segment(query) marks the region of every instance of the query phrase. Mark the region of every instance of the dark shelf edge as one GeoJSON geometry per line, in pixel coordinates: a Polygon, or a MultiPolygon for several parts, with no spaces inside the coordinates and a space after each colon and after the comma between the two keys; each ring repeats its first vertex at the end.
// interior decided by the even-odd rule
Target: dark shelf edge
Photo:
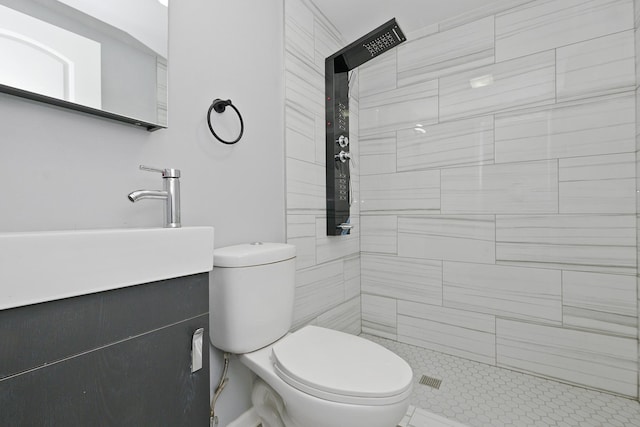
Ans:
{"type": "Polygon", "coordinates": [[[15,96],[52,105],[63,108],[72,110],[106,119],[131,125],[136,127],[145,129],[150,132],[166,128],[166,126],[135,119],[101,110],[47,96],[24,90],[0,84],[0,93],[4,93],[15,96]]]}

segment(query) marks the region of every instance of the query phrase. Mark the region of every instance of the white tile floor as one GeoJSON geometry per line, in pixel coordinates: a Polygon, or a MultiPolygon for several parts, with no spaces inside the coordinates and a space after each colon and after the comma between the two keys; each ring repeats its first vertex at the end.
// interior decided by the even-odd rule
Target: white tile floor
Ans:
{"type": "Polygon", "coordinates": [[[400,427],[497,427],[506,426],[525,427],[529,426],[560,427],[578,426],[583,427],[640,427],[640,402],[592,390],[572,386],[472,361],[369,335],[363,336],[388,348],[402,357],[411,365],[415,376],[411,406],[400,427]],[[435,389],[417,383],[423,374],[443,380],[440,389],[435,389]]]}

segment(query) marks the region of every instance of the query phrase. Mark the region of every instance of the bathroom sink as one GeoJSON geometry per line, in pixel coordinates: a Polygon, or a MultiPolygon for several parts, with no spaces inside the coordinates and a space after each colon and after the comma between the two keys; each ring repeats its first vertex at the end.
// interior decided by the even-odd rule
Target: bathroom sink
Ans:
{"type": "Polygon", "coordinates": [[[213,227],[187,227],[183,228],[118,229],[46,232],[0,233],[0,310],[31,304],[98,292],[166,279],[210,271],[213,266],[214,232],[213,227]]]}

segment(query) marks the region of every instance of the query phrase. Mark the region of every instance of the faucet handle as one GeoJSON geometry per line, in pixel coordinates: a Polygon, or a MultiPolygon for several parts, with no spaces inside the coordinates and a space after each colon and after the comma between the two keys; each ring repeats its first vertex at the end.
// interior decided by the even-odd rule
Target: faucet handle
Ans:
{"type": "Polygon", "coordinates": [[[167,169],[162,169],[150,167],[142,165],[138,166],[142,170],[152,172],[156,172],[161,173],[163,178],[180,178],[180,170],[178,169],[173,169],[169,168],[167,169]]]}

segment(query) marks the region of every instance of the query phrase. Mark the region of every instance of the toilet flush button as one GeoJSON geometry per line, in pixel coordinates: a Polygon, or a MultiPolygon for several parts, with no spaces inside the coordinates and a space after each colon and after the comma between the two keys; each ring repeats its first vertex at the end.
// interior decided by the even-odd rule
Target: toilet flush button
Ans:
{"type": "Polygon", "coordinates": [[[250,245],[257,246],[263,245],[265,243],[261,242],[253,242],[251,243],[250,244],[250,245]]]}

